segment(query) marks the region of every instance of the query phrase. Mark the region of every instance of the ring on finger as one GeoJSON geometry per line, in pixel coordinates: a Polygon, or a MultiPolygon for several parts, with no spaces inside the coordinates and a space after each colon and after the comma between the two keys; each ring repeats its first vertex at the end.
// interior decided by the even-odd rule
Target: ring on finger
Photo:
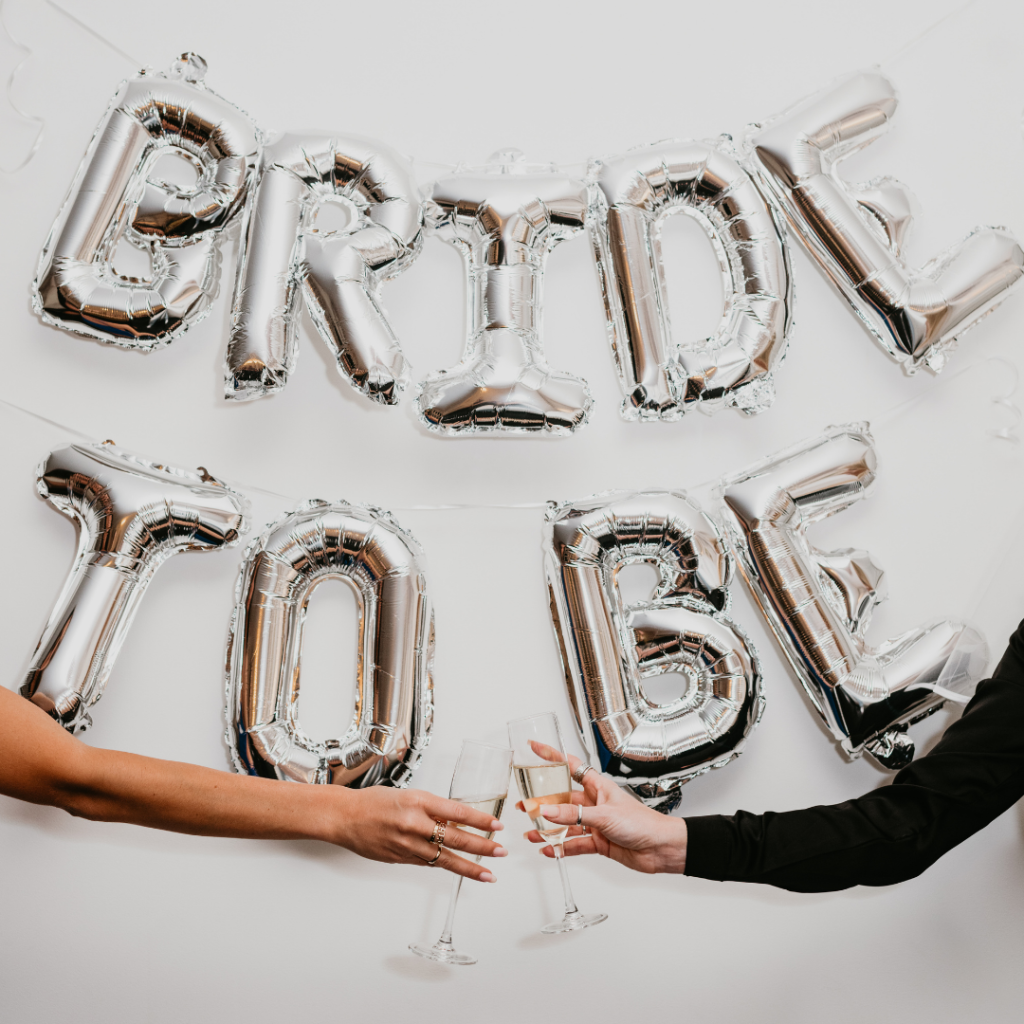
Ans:
{"type": "Polygon", "coordinates": [[[439,819],[435,819],[435,824],[429,840],[430,843],[436,843],[439,847],[443,844],[446,832],[447,822],[443,821],[439,819]]]}
{"type": "Polygon", "coordinates": [[[593,766],[588,764],[580,764],[572,774],[572,778],[579,784],[582,785],[585,774],[589,771],[594,770],[593,766]]]}
{"type": "Polygon", "coordinates": [[[583,804],[577,804],[577,819],[576,826],[583,826],[582,814],[583,808],[583,804]]]}
{"type": "Polygon", "coordinates": [[[437,845],[437,851],[433,858],[426,862],[427,866],[434,866],[439,859],[444,849],[444,848],[439,842],[437,845]]]}

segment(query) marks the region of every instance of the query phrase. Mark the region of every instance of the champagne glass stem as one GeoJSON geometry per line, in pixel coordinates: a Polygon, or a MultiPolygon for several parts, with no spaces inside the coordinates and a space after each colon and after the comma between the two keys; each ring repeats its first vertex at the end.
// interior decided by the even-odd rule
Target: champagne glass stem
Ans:
{"type": "Polygon", "coordinates": [[[553,844],[554,856],[558,865],[562,885],[565,904],[565,915],[573,915],[578,913],[578,909],[574,901],[569,880],[566,866],[564,862],[564,850],[562,844],[553,844]]]}
{"type": "Polygon", "coordinates": [[[457,904],[461,886],[463,880],[461,875],[456,875],[453,879],[448,910],[443,932],[439,940],[439,944],[451,946],[451,936],[457,904]]]}

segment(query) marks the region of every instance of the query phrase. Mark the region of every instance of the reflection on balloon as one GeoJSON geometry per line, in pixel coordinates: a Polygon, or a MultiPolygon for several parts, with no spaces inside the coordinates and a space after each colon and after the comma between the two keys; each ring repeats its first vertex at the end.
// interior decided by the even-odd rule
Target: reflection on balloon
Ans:
{"type": "Polygon", "coordinates": [[[178,552],[212,550],[232,546],[245,528],[246,501],[203,470],[196,472],[159,465],[111,445],[75,444],[53,450],[39,468],[37,487],[42,498],[75,523],[79,544],[73,565],[36,648],[21,692],[71,731],[80,733],[92,723],[87,709],[99,699],[151,577],[165,560],[178,552]]]}
{"type": "Polygon", "coordinates": [[[728,616],[733,561],[715,524],[681,492],[612,493],[549,508],[545,533],[545,559],[552,617],[575,718],[588,759],[655,808],[667,812],[679,804],[682,783],[736,757],[763,710],[760,668],[755,648],[728,616]],[[652,600],[625,605],[616,578],[624,565],[652,563],[661,578],[652,600]],[[682,678],[684,693],[665,702],[650,698],[644,683],[669,672],[682,678]]]}
{"type": "Polygon", "coordinates": [[[900,768],[913,758],[914,747],[905,727],[938,709],[947,699],[965,703],[987,665],[988,651],[984,638],[970,626],[944,619],[871,647],[863,638],[873,609],[884,596],[882,572],[864,550],[819,551],[809,543],[805,531],[813,523],[845,509],[865,496],[875,479],[876,455],[866,423],[839,426],[723,480],[719,493],[722,515],[746,579],[794,670],[833,735],[850,757],[867,751],[886,767],[900,768]]]}
{"type": "Polygon", "coordinates": [[[257,129],[246,115],[203,85],[206,63],[195,54],[185,53],[166,74],[143,73],[122,85],[96,132],[43,249],[33,287],[33,306],[44,322],[121,347],[148,350],[173,340],[204,316],[217,292],[220,267],[219,246],[224,230],[241,208],[257,158],[257,129]],[[151,264],[151,271],[142,278],[118,273],[114,254],[122,240],[141,251],[151,264]],[[187,162],[196,175],[194,186],[185,187],[160,179],[161,165],[171,155],[187,162]]]}
{"type": "Polygon", "coordinates": [[[238,263],[225,384],[226,398],[244,400],[259,398],[284,387],[296,361],[296,337],[300,288],[319,334],[334,353],[340,373],[363,395],[382,404],[396,404],[407,381],[406,362],[378,298],[381,285],[407,268],[420,250],[423,223],[421,201],[410,161],[382,143],[355,137],[320,134],[286,134],[264,148],[255,185],[246,205],[238,263]],[[341,206],[350,220],[340,231],[321,226],[328,208],[341,206]]]}
{"type": "Polygon", "coordinates": [[[235,769],[252,775],[313,783],[331,783],[360,788],[377,784],[406,785],[428,742],[433,718],[432,662],[434,645],[433,612],[426,588],[422,551],[414,539],[383,509],[312,500],[270,526],[246,551],[239,577],[227,655],[227,738],[235,769]],[[298,716],[302,631],[306,608],[316,586],[329,579],[342,580],[354,589],[359,609],[359,647],[356,703],[351,727],[344,737],[317,743],[304,734],[298,716]]]}
{"type": "Polygon", "coordinates": [[[664,142],[592,164],[599,213],[591,219],[591,231],[607,316],[609,336],[624,396],[622,410],[624,418],[674,420],[696,405],[706,412],[727,404],[751,415],[765,410],[774,399],[772,370],[783,358],[792,317],[792,285],[784,234],[765,200],[724,139],[717,142],[664,142]],[[721,269],[726,309],[715,335],[697,344],[676,345],[671,338],[660,234],[665,218],[678,211],[693,217],[711,240],[721,269]]]}
{"type": "Polygon", "coordinates": [[[1024,252],[1009,231],[989,227],[976,228],[965,239],[918,270],[908,267],[901,250],[912,223],[914,202],[905,186],[888,177],[857,185],[846,182],[838,175],[838,164],[885,132],[898,104],[894,87],[884,76],[875,72],[850,75],[799,103],[755,132],[749,140],[750,163],[761,174],[763,185],[783,209],[807,249],[884,349],[910,373],[923,366],[940,372],[958,336],[998,305],[1020,283],[1024,269],[1024,252]]]}
{"type": "Polygon", "coordinates": [[[466,269],[469,319],[465,354],[460,365],[433,375],[421,384],[417,405],[426,426],[448,435],[483,432],[568,434],[585,424],[593,400],[585,381],[570,374],[553,372],[545,360],[541,332],[543,276],[548,253],[559,243],[584,231],[589,205],[585,182],[523,163],[517,150],[494,154],[486,166],[435,183],[430,208],[434,227],[441,238],[460,248],[466,269]]]}

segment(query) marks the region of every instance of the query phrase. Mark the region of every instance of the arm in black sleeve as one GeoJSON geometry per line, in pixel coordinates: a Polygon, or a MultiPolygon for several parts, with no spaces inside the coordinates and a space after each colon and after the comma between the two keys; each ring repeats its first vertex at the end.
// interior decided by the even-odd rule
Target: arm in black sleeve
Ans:
{"type": "Polygon", "coordinates": [[[1024,795],[1024,622],[1020,624],[991,679],[981,682],[959,721],[952,724],[932,751],[898,772],[892,784],[845,803],[786,812],[757,815],[742,811],[733,816],[688,817],[686,874],[713,879],[766,883],[794,891],[815,892],[839,890],[856,885],[889,885],[918,875],[949,850],[991,822],[1024,795]]]}

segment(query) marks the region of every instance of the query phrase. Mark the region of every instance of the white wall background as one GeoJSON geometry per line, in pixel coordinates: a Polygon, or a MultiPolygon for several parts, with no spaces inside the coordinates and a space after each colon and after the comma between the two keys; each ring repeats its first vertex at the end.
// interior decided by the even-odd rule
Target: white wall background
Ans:
{"type": "MultiPolygon", "coordinates": [[[[967,336],[943,376],[907,378],[883,355],[794,244],[798,320],[772,410],[750,421],[731,413],[666,425],[624,424],[587,241],[564,244],[550,261],[545,329],[551,363],[586,376],[598,400],[589,426],[570,440],[437,440],[416,426],[408,398],[398,410],[373,407],[350,391],[304,320],[300,364],[283,395],[238,407],[220,398],[229,299],[223,293],[209,319],[169,349],[147,356],[106,348],[42,325],[30,313],[28,293],[37,254],[92,131],[117,83],[143,62],[160,68],[186,48],[208,58],[210,86],[252,113],[265,128],[335,128],[382,138],[426,162],[478,161],[511,144],[537,159],[573,162],[655,139],[735,134],[844,72],[881,63],[903,95],[892,133],[847,164],[849,177],[893,174],[913,186],[924,208],[909,251],[921,263],[981,223],[1006,224],[1024,236],[1021,52],[1024,14],[1011,0],[824,3],[734,0],[729,6],[676,2],[361,3],[59,0],[93,35],[44,0],[9,0],[3,17],[33,53],[14,81],[11,99],[46,122],[39,152],[22,172],[0,176],[3,399],[37,415],[0,405],[2,682],[15,687],[72,557],[73,529],[34,496],[34,467],[50,448],[75,436],[42,418],[159,458],[293,497],[342,497],[389,506],[426,547],[437,617],[436,731],[417,784],[443,793],[462,737],[499,738],[507,718],[554,707],[569,724],[542,581],[538,510],[409,511],[430,504],[511,505],[623,487],[692,488],[839,421],[872,419],[883,469],[874,497],[817,529],[820,545],[868,547],[889,572],[891,600],[876,613],[875,640],[940,615],[978,618],[997,656],[1024,609],[1023,546],[1014,536],[1024,505],[1021,446],[992,436],[1015,418],[992,400],[1016,385],[1024,297],[1014,298],[967,336]]],[[[0,1017],[15,1024],[51,1022],[452,1018],[601,1020],[653,1016],[786,1022],[1018,1020],[1024,938],[1024,821],[1017,807],[917,879],[895,888],[806,897],[754,886],[635,875],[596,859],[571,864],[580,906],[611,915],[598,930],[546,938],[537,929],[560,910],[557,873],[518,838],[526,823],[511,809],[498,885],[465,887],[455,934],[481,961],[469,970],[418,962],[405,944],[437,935],[449,886],[442,874],[373,864],[319,844],[205,840],[85,821],[0,798],[0,1017]]],[[[97,713],[88,742],[224,768],[221,665],[239,552],[173,558],[153,581],[97,713]]],[[[686,787],[684,813],[782,809],[849,798],[887,780],[868,763],[846,763],[813,717],[744,591],[735,587],[735,612],[764,655],[768,709],[741,760],[686,787]]],[[[384,292],[402,343],[420,374],[458,361],[463,339],[460,265],[455,251],[432,240],[415,266],[384,292]]],[[[352,694],[354,626],[342,587],[315,600],[304,665],[303,720],[315,734],[338,732],[352,694]]],[[[714,327],[717,298],[710,249],[687,221],[667,231],[676,330],[699,336],[714,327]]],[[[13,167],[30,147],[33,131],[0,97],[0,162],[13,167]]],[[[258,526],[290,503],[254,491],[258,526]]],[[[950,721],[943,713],[915,730],[922,748],[950,721]]],[[[0,35],[0,71],[6,80],[20,53],[0,35]]]]}

